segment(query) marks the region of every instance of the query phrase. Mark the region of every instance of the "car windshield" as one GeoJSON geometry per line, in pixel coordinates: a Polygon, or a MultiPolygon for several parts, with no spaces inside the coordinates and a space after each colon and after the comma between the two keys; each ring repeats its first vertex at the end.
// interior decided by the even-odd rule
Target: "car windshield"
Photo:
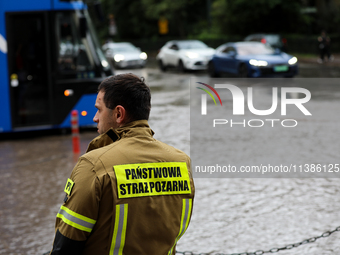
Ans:
{"type": "Polygon", "coordinates": [[[204,49],[208,48],[208,46],[202,42],[200,41],[181,41],[183,42],[178,42],[178,45],[180,49],[204,49]]]}
{"type": "Polygon", "coordinates": [[[126,52],[137,51],[137,48],[132,45],[126,44],[124,45],[119,45],[111,47],[110,48],[116,52],[126,52]]]}
{"type": "Polygon", "coordinates": [[[266,35],[265,38],[266,42],[272,45],[280,43],[280,39],[278,35],[266,35]]]}
{"type": "Polygon", "coordinates": [[[256,44],[241,44],[236,46],[237,50],[239,55],[255,55],[259,54],[264,55],[269,55],[274,53],[275,51],[273,48],[268,45],[260,43],[256,44]]]}

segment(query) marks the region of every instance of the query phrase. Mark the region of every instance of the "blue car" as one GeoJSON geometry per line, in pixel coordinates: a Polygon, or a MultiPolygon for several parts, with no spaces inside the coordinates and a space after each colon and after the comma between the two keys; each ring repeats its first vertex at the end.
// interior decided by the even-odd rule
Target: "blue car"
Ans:
{"type": "Polygon", "coordinates": [[[226,73],[236,75],[240,77],[292,77],[298,74],[298,62],[297,58],[281,51],[273,48],[269,45],[258,42],[236,42],[234,43],[227,43],[222,45],[217,48],[215,53],[208,64],[208,72],[211,77],[219,77],[222,73],[226,73]]]}

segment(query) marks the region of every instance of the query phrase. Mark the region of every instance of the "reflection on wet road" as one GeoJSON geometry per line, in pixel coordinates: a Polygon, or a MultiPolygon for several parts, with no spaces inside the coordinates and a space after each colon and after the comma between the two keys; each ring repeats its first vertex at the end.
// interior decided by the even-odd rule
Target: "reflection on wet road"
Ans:
{"type": "MultiPolygon", "coordinates": [[[[224,178],[196,178],[196,196],[192,221],[187,232],[178,243],[178,251],[192,251],[196,253],[231,253],[271,249],[299,242],[340,226],[339,214],[340,208],[340,183],[338,178],[301,179],[293,178],[288,179],[224,178]]],[[[42,254],[50,249],[54,235],[54,223],[56,214],[64,197],[63,188],[75,163],[72,153],[71,134],[34,137],[18,140],[5,140],[0,142],[0,254],[42,254]]],[[[208,79],[204,72],[180,74],[171,71],[164,74],[155,69],[146,68],[141,70],[123,70],[116,73],[132,72],[145,77],[152,90],[152,108],[149,124],[155,132],[155,137],[190,154],[189,84],[191,76],[195,76],[197,81],[208,79]]],[[[335,232],[330,237],[322,238],[311,244],[306,244],[292,250],[280,251],[279,254],[304,254],[308,255],[333,254],[340,254],[340,232],[335,232]]],[[[85,131],[80,133],[81,141],[81,151],[84,152],[89,141],[97,135],[95,131],[85,131]]],[[[327,94],[323,94],[322,85],[317,94],[327,100],[327,94]]],[[[339,144],[339,134],[332,134],[335,143],[339,144]]],[[[202,156],[206,152],[202,145],[202,156]]],[[[335,156],[340,152],[334,152],[335,156]]]]}

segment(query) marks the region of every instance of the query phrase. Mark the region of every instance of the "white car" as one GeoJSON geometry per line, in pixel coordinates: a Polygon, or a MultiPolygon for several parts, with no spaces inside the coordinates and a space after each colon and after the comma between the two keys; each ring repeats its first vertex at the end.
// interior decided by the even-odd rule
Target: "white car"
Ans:
{"type": "Polygon", "coordinates": [[[106,57],[113,63],[114,67],[118,68],[139,67],[143,67],[146,65],[147,55],[145,52],[143,52],[132,44],[128,42],[120,42],[116,43],[112,42],[110,42],[103,45],[102,48],[104,52],[106,57]]]}
{"type": "Polygon", "coordinates": [[[166,71],[167,67],[177,67],[178,70],[182,72],[186,70],[206,70],[208,63],[215,52],[213,48],[208,47],[205,43],[197,40],[173,40],[166,43],[161,49],[156,58],[158,62],[159,66],[162,71],[166,71]]]}

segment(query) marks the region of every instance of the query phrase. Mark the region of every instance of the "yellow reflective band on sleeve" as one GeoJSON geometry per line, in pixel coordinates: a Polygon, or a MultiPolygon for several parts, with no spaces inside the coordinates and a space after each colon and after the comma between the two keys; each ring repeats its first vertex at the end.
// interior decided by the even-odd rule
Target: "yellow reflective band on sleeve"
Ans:
{"type": "Polygon", "coordinates": [[[64,191],[66,193],[70,196],[74,183],[72,180],[68,178],[67,182],[65,186],[64,191]]]}
{"type": "Polygon", "coordinates": [[[118,165],[113,167],[116,175],[117,180],[118,198],[125,198],[149,196],[183,194],[191,194],[191,189],[189,173],[185,162],[158,162],[156,163],[144,163],[134,164],[118,165]]]}
{"type": "Polygon", "coordinates": [[[123,250],[125,243],[126,231],[128,212],[128,204],[120,204],[116,206],[115,223],[111,246],[109,255],[121,255],[123,254],[123,250]]]}
{"type": "Polygon", "coordinates": [[[62,205],[57,215],[57,218],[59,218],[65,223],[77,229],[87,232],[91,232],[96,222],[96,220],[91,219],[85,216],[79,214],[69,209],[62,205]]]}
{"type": "Polygon", "coordinates": [[[192,208],[192,199],[183,199],[182,211],[181,218],[180,228],[179,233],[172,247],[168,253],[168,255],[171,255],[175,246],[178,241],[182,236],[185,232],[188,226],[190,219],[191,212],[192,208]]]}

